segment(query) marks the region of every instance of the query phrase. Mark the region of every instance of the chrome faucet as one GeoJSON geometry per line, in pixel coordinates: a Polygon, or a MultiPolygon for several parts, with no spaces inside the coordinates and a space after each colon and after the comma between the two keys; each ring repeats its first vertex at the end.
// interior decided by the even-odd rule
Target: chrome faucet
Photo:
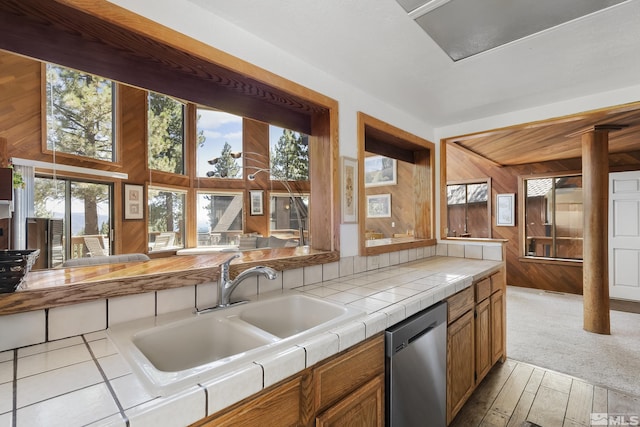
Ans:
{"type": "Polygon", "coordinates": [[[258,266],[250,268],[241,272],[234,280],[230,280],[229,275],[230,264],[232,260],[239,257],[239,254],[235,254],[220,265],[220,276],[218,286],[218,308],[227,307],[231,305],[230,300],[230,296],[237,286],[248,277],[253,276],[262,275],[270,280],[274,280],[277,276],[277,272],[272,268],[264,266],[258,266]]]}

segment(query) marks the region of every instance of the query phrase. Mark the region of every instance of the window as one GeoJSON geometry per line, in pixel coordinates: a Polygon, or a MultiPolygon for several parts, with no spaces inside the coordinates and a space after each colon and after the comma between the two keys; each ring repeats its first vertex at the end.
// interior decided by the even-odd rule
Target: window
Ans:
{"type": "Polygon", "coordinates": [[[580,175],[562,176],[524,179],[523,183],[525,198],[525,252],[527,256],[562,259],[572,259],[581,260],[583,255],[582,239],[583,235],[583,216],[582,179],[580,175]]]}
{"type": "Polygon", "coordinates": [[[184,174],[185,169],[184,162],[184,126],[185,108],[184,104],[170,97],[149,91],[148,100],[148,165],[150,169],[179,174],[184,174]]]}
{"type": "Polygon", "coordinates": [[[460,183],[447,185],[447,206],[448,236],[453,237],[477,237],[486,238],[491,237],[490,212],[490,206],[489,199],[490,187],[488,182],[476,182],[472,183],[460,183]]]}
{"type": "Polygon", "coordinates": [[[103,78],[51,64],[46,64],[46,134],[47,146],[49,150],[106,161],[114,162],[114,140],[113,136],[114,120],[114,100],[113,93],[114,83],[103,78]]]}
{"type": "Polygon", "coordinates": [[[270,199],[270,233],[275,236],[284,238],[299,237],[301,232],[306,235],[308,234],[309,203],[309,195],[297,193],[287,194],[276,194],[272,193],[270,199]]]}
{"type": "Polygon", "coordinates": [[[242,179],[242,173],[242,117],[219,111],[202,107],[197,109],[197,177],[208,177],[242,179]]]}
{"type": "Polygon", "coordinates": [[[177,190],[154,187],[149,187],[148,192],[148,205],[149,213],[148,217],[149,247],[150,252],[175,249],[184,247],[186,192],[177,190]]]}
{"type": "Polygon", "coordinates": [[[243,233],[243,193],[211,192],[198,192],[197,224],[198,242],[198,246],[227,246],[237,244],[238,236],[243,233]]]}
{"type": "Polygon", "coordinates": [[[34,183],[34,208],[35,216],[39,218],[55,218],[63,220],[63,238],[61,242],[52,242],[53,246],[52,254],[54,258],[51,267],[59,266],[65,259],[110,255],[111,251],[110,237],[112,225],[112,184],[88,182],[76,180],[45,177],[36,177],[34,183]]]}
{"type": "Polygon", "coordinates": [[[270,160],[271,178],[279,180],[300,181],[308,181],[309,177],[309,165],[308,136],[304,134],[270,125],[269,129],[270,141],[270,160]]]}

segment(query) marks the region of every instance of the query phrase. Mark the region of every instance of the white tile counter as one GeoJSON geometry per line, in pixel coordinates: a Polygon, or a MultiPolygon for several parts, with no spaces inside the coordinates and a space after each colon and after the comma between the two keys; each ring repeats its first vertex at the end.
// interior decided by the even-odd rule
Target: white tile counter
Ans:
{"type": "Polygon", "coordinates": [[[498,261],[436,256],[411,262],[335,278],[295,288],[299,292],[362,309],[368,316],[311,338],[303,343],[261,358],[238,369],[232,373],[168,397],[155,398],[148,393],[103,331],[91,333],[7,351],[0,352],[0,427],[53,426],[152,426],[184,426],[210,415],[359,342],[471,285],[473,280],[497,270],[503,263],[498,261]]]}

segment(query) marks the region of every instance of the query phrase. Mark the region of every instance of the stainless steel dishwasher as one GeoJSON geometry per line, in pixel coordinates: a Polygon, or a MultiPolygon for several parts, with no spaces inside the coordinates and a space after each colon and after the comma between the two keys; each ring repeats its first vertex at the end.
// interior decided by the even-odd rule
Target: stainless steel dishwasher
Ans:
{"type": "Polygon", "coordinates": [[[446,427],[446,334],[447,312],[446,302],[442,302],[427,309],[386,330],[385,338],[386,354],[386,427],[407,427],[411,426],[430,427],[446,427]]]}

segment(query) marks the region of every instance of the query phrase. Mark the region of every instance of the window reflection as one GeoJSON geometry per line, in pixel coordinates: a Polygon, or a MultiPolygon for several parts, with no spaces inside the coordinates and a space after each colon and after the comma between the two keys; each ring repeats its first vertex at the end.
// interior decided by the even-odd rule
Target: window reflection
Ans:
{"type": "Polygon", "coordinates": [[[524,180],[525,198],[525,217],[526,231],[525,252],[527,256],[564,259],[582,259],[583,253],[582,239],[583,233],[582,179],[580,175],[529,179],[524,180]]]}
{"type": "Polygon", "coordinates": [[[449,237],[475,237],[486,238],[490,237],[489,208],[488,198],[489,190],[489,186],[487,182],[481,183],[467,183],[451,184],[447,185],[447,223],[449,237]]]}
{"type": "Polygon", "coordinates": [[[185,225],[185,210],[186,192],[168,189],[153,187],[149,187],[148,192],[148,210],[149,250],[150,252],[167,250],[180,248],[184,247],[185,225]]]}

